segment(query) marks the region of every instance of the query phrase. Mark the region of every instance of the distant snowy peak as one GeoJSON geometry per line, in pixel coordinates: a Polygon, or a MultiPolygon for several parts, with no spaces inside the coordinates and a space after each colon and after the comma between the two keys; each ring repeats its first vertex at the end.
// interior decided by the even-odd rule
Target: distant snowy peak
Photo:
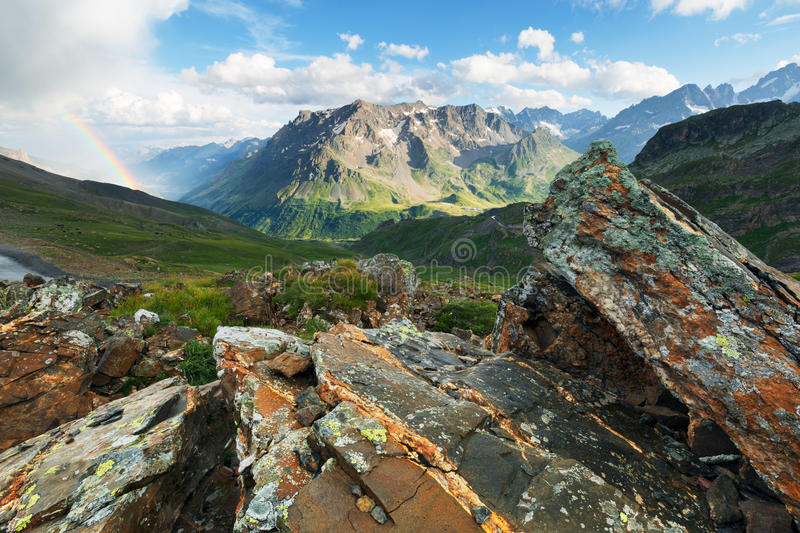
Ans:
{"type": "Polygon", "coordinates": [[[781,68],[771,72],[759,79],[756,84],[738,94],[737,99],[738,103],[751,103],[779,99],[785,102],[800,101],[800,66],[795,63],[791,63],[781,68]]]}

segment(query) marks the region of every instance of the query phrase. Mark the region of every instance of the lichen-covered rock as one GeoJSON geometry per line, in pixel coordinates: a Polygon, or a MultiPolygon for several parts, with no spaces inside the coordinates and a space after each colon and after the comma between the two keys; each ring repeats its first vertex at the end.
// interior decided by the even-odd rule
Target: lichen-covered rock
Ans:
{"type": "MultiPolygon", "coordinates": [[[[403,322],[388,325],[379,331],[340,327],[319,335],[312,351],[321,396],[329,403],[339,403],[335,410],[314,424],[314,434],[334,454],[338,468],[358,478],[400,531],[415,521],[394,511],[379,492],[365,483],[384,463],[409,457],[384,458],[360,438],[365,428],[401,445],[428,466],[424,473],[434,477],[448,498],[456,500],[472,527],[476,526],[472,508],[487,508],[490,515],[481,514],[485,530],[553,531],[560,529],[595,531],[710,531],[713,527],[701,503],[701,490],[686,477],[713,474],[682,444],[638,422],[639,412],[597,388],[572,378],[549,365],[509,356],[496,357],[452,336],[441,337],[419,331],[403,322]],[[458,365],[445,363],[447,352],[458,365]]],[[[416,479],[405,466],[388,470],[387,479],[416,479]]],[[[300,493],[289,513],[291,519],[300,503],[311,504],[304,495],[315,490],[316,480],[300,493]]]]}
{"type": "Polygon", "coordinates": [[[406,296],[408,300],[413,301],[417,289],[418,279],[414,266],[410,262],[400,259],[397,255],[386,253],[380,253],[371,258],[360,260],[358,264],[358,269],[374,278],[378,286],[379,294],[384,300],[391,300],[395,297],[406,296]]]}
{"type": "Polygon", "coordinates": [[[68,423],[47,434],[39,436],[0,454],[0,527],[5,531],[45,531],[56,532],[79,531],[113,532],[170,531],[185,503],[207,474],[222,464],[231,439],[232,419],[226,412],[218,383],[198,388],[190,387],[178,380],[165,380],[126,398],[105,405],[85,418],[68,423]]]}
{"type": "Polygon", "coordinates": [[[642,359],[691,410],[694,417],[714,420],[729,436],[773,490],[777,492],[796,519],[800,519],[800,366],[800,325],[797,318],[800,307],[800,285],[760,261],[730,237],[682,201],[657,186],[637,182],[608,142],[595,142],[583,157],[563,169],[552,183],[549,196],[543,204],[526,208],[524,231],[531,245],[538,248],[557,273],[611,325],[633,354],[642,359]]]}
{"type": "Polygon", "coordinates": [[[234,311],[232,315],[233,319],[240,320],[246,325],[262,325],[271,323],[275,314],[275,305],[272,298],[281,290],[281,283],[268,276],[264,281],[244,280],[237,280],[228,292],[234,311]]]}
{"type": "Polygon", "coordinates": [[[118,378],[126,375],[135,362],[144,348],[145,344],[143,339],[125,335],[115,335],[107,340],[105,350],[98,367],[98,372],[110,377],[114,377],[118,378]]]}
{"type": "Polygon", "coordinates": [[[0,451],[64,423],[83,416],[93,407],[87,393],[96,369],[98,356],[94,336],[99,336],[102,325],[95,314],[58,315],[53,312],[23,316],[0,327],[0,451]]]}
{"type": "Polygon", "coordinates": [[[309,384],[288,379],[275,373],[268,365],[279,355],[288,352],[309,356],[310,348],[306,342],[277,330],[258,328],[242,328],[220,327],[214,339],[214,350],[223,389],[237,426],[236,443],[240,477],[243,486],[234,531],[239,532],[269,531],[286,522],[287,512],[299,490],[311,481],[313,473],[302,468],[300,457],[312,453],[305,442],[311,430],[296,421],[297,400],[309,384]]]}

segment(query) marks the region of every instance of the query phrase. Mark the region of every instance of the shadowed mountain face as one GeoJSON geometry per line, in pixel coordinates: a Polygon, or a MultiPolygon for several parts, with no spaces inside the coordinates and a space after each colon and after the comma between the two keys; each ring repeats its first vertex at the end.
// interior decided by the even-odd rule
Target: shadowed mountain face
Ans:
{"type": "Polygon", "coordinates": [[[463,214],[522,200],[541,200],[554,173],[577,156],[543,129],[530,134],[475,105],[434,107],[418,103],[381,106],[359,101],[341,108],[318,112],[302,111],[296,119],[279,130],[265,147],[251,158],[235,161],[206,185],[189,193],[184,200],[222,213],[271,235],[302,238],[354,238],[363,235],[385,220],[441,214],[463,214]]]}
{"type": "Polygon", "coordinates": [[[785,104],[778,101],[737,106],[706,113],[663,128],[650,140],[631,166],[631,170],[639,177],[647,178],[669,189],[718,224],[770,265],[788,272],[800,272],[800,103],[785,104]]]}

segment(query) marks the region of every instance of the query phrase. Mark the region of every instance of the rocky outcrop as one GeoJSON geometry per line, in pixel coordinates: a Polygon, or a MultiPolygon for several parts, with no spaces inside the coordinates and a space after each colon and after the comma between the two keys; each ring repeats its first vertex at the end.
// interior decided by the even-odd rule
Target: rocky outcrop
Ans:
{"type": "Polygon", "coordinates": [[[207,525],[212,528],[196,527],[195,531],[230,531],[233,515],[231,507],[226,518],[210,508],[213,501],[187,508],[186,503],[193,503],[196,488],[208,489],[209,479],[223,464],[226,452],[232,443],[233,424],[221,395],[219,382],[196,389],[174,379],[160,382],[131,396],[105,405],[85,418],[68,423],[0,454],[0,527],[5,531],[94,531],[113,532],[170,531],[180,516],[184,522],[207,525]]]}
{"type": "Polygon", "coordinates": [[[548,364],[506,354],[498,356],[449,334],[421,332],[405,319],[368,331],[341,323],[309,344],[275,330],[252,328],[221,328],[214,341],[224,391],[238,421],[237,451],[242,495],[235,530],[344,531],[551,531],[557,529],[597,531],[632,530],[713,531],[700,480],[718,476],[667,429],[640,422],[640,412],[598,388],[574,378],[548,364]],[[315,388],[307,373],[289,379],[270,370],[270,363],[286,352],[308,352],[313,356],[315,388]]]}
{"type": "MultiPolygon", "coordinates": [[[[800,285],[760,261],[728,235],[676,197],[658,186],[639,183],[621,161],[609,142],[595,142],[583,157],[559,172],[545,203],[527,208],[525,232],[531,245],[540,249],[558,283],[576,293],[580,308],[587,307],[598,319],[582,323],[600,338],[615,338],[605,353],[641,359],[626,363],[630,369],[644,365],[691,410],[691,418],[712,420],[725,432],[796,518],[800,518],[800,416],[797,403],[800,386],[800,327],[797,318],[800,307],[800,285]]],[[[553,326],[561,315],[536,302],[537,281],[536,274],[505,304],[520,307],[531,316],[540,313],[553,326]]],[[[524,333],[534,356],[549,357],[536,332],[524,333]]],[[[495,329],[496,346],[504,347],[512,327],[504,318],[495,329]]],[[[570,344],[571,326],[562,331],[570,344]]]]}

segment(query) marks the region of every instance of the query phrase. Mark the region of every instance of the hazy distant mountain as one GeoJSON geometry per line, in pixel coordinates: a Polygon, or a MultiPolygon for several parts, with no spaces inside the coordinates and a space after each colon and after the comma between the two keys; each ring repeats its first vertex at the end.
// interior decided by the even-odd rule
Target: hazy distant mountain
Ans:
{"type": "Polygon", "coordinates": [[[431,107],[421,102],[382,106],[358,100],[349,106],[317,112],[301,111],[296,119],[279,130],[263,148],[250,158],[237,160],[206,184],[189,193],[184,200],[219,212],[272,235],[303,238],[357,238],[374,228],[387,219],[473,212],[518,201],[541,199],[555,172],[578,156],[542,128],[531,134],[476,105],[431,107]]]}
{"type": "Polygon", "coordinates": [[[178,199],[191,190],[199,186],[222,170],[233,160],[250,157],[266,143],[266,139],[249,138],[225,143],[211,143],[200,146],[180,146],[156,151],[147,155],[145,160],[131,165],[131,169],[135,176],[149,191],[160,195],[168,199],[178,199]]]}
{"type": "Polygon", "coordinates": [[[516,114],[511,110],[502,106],[492,109],[511,123],[529,130],[535,127],[546,127],[566,145],[579,152],[583,152],[594,139],[607,139],[613,141],[623,161],[632,161],[645,144],[662,126],[680,121],[690,116],[739,103],[746,103],[778,99],[788,102],[800,100],[800,67],[793,63],[767,74],[751,87],[737,94],[730,84],[722,84],[716,87],[708,86],[702,89],[693,84],[687,84],[666,95],[648,98],[621,111],[611,119],[607,119],[599,113],[583,109],[565,115],[546,107],[535,109],[527,108],[516,114]]]}
{"type": "Polygon", "coordinates": [[[769,73],[763,77],[753,86],[741,92],[737,96],[737,103],[747,103],[765,101],[778,99],[787,102],[791,102],[800,101],[800,67],[795,63],[791,63],[778,70],[769,73]]]}
{"type": "Polygon", "coordinates": [[[588,135],[600,128],[609,119],[600,112],[583,109],[573,112],[564,114],[554,109],[548,107],[532,108],[527,107],[515,114],[512,110],[503,106],[488,110],[500,114],[507,120],[527,130],[532,131],[540,127],[546,128],[556,137],[561,140],[588,135]]]}

